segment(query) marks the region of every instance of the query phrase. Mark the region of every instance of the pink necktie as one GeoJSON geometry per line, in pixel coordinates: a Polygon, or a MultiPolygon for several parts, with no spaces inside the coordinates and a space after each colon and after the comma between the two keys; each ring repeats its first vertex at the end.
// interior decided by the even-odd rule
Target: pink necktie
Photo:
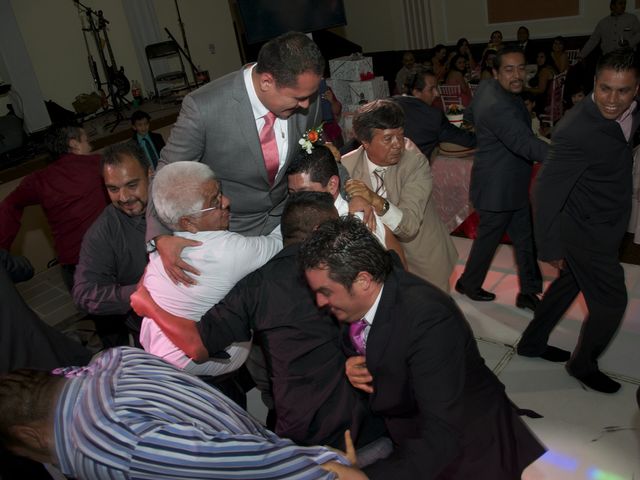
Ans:
{"type": "Polygon", "coordinates": [[[279,157],[274,128],[276,117],[272,112],[268,112],[264,117],[265,122],[260,132],[259,138],[262,150],[268,177],[270,184],[273,184],[279,168],[279,157]]]}
{"type": "Polygon", "coordinates": [[[365,355],[366,348],[365,335],[365,330],[368,324],[364,318],[360,320],[350,324],[349,329],[349,334],[352,344],[359,355],[365,355]]]}

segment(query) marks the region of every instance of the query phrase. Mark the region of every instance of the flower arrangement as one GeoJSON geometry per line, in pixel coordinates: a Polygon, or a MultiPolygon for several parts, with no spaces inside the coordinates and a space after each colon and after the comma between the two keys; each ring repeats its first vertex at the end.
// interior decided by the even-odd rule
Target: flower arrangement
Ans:
{"type": "Polygon", "coordinates": [[[311,154],[315,144],[319,141],[323,132],[322,123],[318,126],[310,129],[306,131],[302,138],[298,142],[301,146],[303,150],[307,151],[307,154],[311,154]]]}
{"type": "Polygon", "coordinates": [[[446,115],[458,115],[463,114],[464,110],[463,106],[459,104],[452,104],[447,107],[446,115]]]}

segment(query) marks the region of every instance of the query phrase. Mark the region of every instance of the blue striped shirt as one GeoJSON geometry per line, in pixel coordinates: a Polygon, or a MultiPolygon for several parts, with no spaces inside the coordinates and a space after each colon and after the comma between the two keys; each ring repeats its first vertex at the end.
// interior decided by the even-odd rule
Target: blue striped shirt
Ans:
{"type": "Polygon", "coordinates": [[[69,379],[63,388],[55,413],[55,441],[58,464],[65,475],[83,479],[334,479],[334,474],[322,470],[318,465],[332,460],[349,465],[343,457],[323,447],[301,447],[268,431],[237,405],[213,388],[206,385],[198,379],[139,349],[124,347],[109,350],[101,354],[87,367],[61,370],[69,379]]]}

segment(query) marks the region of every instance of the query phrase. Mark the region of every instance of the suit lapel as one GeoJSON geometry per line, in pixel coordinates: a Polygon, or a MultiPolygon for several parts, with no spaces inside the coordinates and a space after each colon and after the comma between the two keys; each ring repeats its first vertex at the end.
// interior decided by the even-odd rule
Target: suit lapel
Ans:
{"type": "Polygon", "coordinates": [[[363,147],[359,147],[359,148],[355,155],[353,166],[353,171],[351,175],[352,178],[360,180],[364,182],[370,189],[374,190],[371,181],[364,149],[363,147]]]}
{"type": "Polygon", "coordinates": [[[236,116],[236,120],[235,124],[245,140],[246,144],[251,151],[253,158],[257,165],[261,163],[264,179],[267,180],[267,174],[261,147],[257,130],[253,111],[244,81],[244,69],[248,66],[244,66],[238,73],[234,80],[232,94],[234,99],[237,103],[236,116]]]}
{"type": "Polygon", "coordinates": [[[396,300],[397,282],[394,272],[391,272],[385,281],[383,291],[373,323],[367,339],[366,355],[367,365],[370,372],[374,375],[384,358],[387,345],[392,337],[394,328],[393,313],[393,309],[396,300]]]}

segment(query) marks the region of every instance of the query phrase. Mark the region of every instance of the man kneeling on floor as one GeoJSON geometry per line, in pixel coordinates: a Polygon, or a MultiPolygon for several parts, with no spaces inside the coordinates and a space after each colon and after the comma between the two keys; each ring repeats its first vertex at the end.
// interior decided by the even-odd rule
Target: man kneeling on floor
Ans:
{"type": "Polygon", "coordinates": [[[139,349],[121,347],[105,351],[86,367],[59,369],[51,373],[32,370],[20,370],[0,378],[0,441],[16,454],[59,467],[64,475],[81,480],[95,480],[119,478],[186,479],[247,479],[294,478],[305,479],[334,478],[353,479],[367,478],[340,454],[323,447],[301,447],[266,430],[237,405],[215,389],[198,379],[139,349]]]}

